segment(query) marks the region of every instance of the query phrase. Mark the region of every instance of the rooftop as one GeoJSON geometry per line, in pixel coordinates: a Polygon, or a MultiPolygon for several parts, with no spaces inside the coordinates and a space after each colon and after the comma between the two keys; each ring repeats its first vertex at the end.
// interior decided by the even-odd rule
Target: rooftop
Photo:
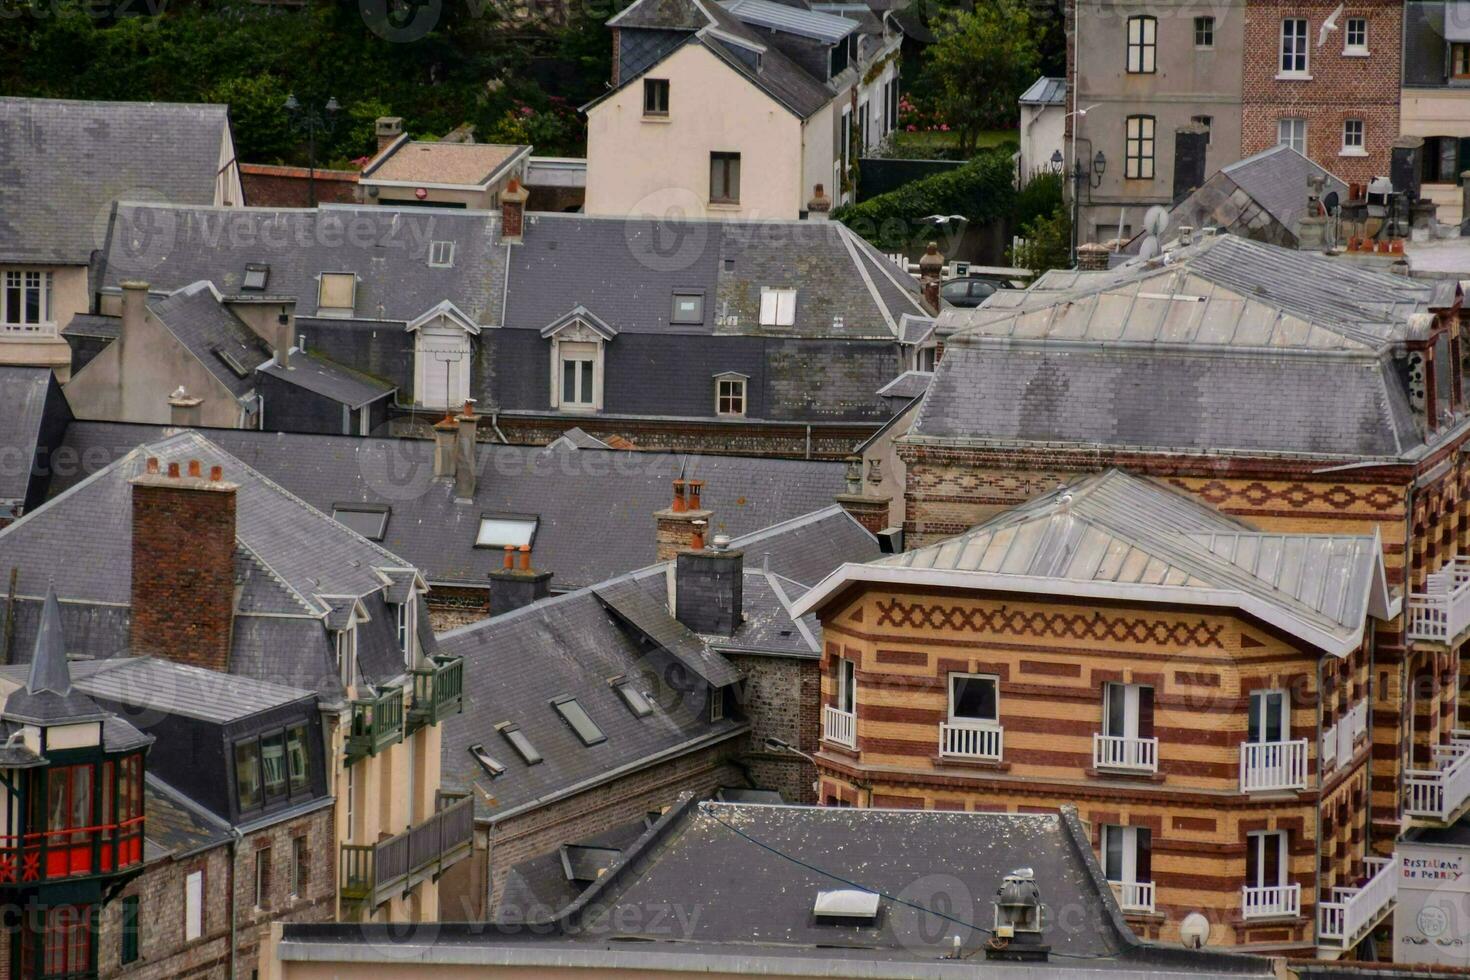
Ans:
{"type": "Polygon", "coordinates": [[[377,157],[361,174],[360,182],[366,184],[381,182],[416,184],[459,185],[469,188],[485,188],[506,174],[511,166],[530,153],[531,146],[472,143],[403,140],[393,145],[383,154],[377,157]]]}
{"type": "Polygon", "coordinates": [[[1065,78],[1041,76],[1017,99],[1020,105],[1060,106],[1065,104],[1067,87],[1065,78]]]}

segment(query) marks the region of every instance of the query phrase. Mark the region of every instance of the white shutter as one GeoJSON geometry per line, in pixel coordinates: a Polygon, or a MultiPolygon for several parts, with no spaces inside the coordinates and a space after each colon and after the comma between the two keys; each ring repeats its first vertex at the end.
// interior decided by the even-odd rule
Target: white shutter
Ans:
{"type": "Polygon", "coordinates": [[[784,326],[790,326],[794,324],[796,300],[796,290],[782,290],[778,292],[777,325],[784,326]]]}
{"type": "Polygon", "coordinates": [[[777,319],[778,295],[776,291],[768,288],[763,288],[761,294],[760,325],[776,325],[777,319]]]}
{"type": "Polygon", "coordinates": [[[185,916],[185,941],[197,940],[202,934],[202,898],[203,872],[195,871],[186,877],[185,916]]]}

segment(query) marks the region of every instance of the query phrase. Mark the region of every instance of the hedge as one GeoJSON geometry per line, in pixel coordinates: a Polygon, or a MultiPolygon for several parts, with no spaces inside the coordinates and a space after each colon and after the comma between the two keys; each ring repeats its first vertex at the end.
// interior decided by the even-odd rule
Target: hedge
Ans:
{"type": "Polygon", "coordinates": [[[972,223],[982,223],[1013,215],[1017,194],[1014,185],[1014,167],[1010,146],[979,155],[958,169],[918,180],[863,202],[838,208],[832,215],[878,248],[899,251],[921,243],[934,235],[934,225],[922,219],[932,215],[962,214],[972,223]]]}

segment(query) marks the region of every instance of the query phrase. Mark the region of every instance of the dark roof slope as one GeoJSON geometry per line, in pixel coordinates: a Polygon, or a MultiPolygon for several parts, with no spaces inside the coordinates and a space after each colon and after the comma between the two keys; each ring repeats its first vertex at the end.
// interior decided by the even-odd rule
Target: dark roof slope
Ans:
{"type": "Polygon", "coordinates": [[[201,205],[212,204],[228,127],[227,108],[222,105],[71,101],[0,96],[0,261],[87,265],[93,251],[103,246],[110,208],[115,200],[146,200],[201,205]]]}
{"type": "Polygon", "coordinates": [[[151,313],[210,373],[216,380],[238,399],[255,388],[255,369],[272,356],[269,347],[223,304],[208,282],[194,282],[160,299],[150,299],[148,306],[151,313]]]}
{"type": "Polygon", "coordinates": [[[48,427],[62,427],[71,416],[50,369],[12,366],[0,366],[0,427],[0,505],[23,503],[30,496],[32,475],[38,452],[47,449],[48,427]]]}
{"type": "Polygon", "coordinates": [[[395,386],[316,355],[293,351],[289,368],[283,368],[273,359],[260,366],[259,371],[285,383],[293,385],[334,401],[354,410],[392,394],[396,390],[395,386]]]}

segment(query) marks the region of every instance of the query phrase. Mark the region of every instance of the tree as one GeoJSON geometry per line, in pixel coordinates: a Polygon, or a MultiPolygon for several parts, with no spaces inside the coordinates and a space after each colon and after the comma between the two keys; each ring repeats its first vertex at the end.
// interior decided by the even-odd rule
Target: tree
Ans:
{"type": "Polygon", "coordinates": [[[1037,276],[1051,269],[1071,268],[1071,224],[1067,209],[1059,205],[1050,216],[1039,217],[1023,227],[1019,244],[1008,251],[1008,259],[1012,265],[1030,270],[1037,276]]]}
{"type": "Polygon", "coordinates": [[[972,10],[945,10],[934,26],[937,42],[928,49],[926,75],[940,111],[948,126],[959,134],[961,151],[971,154],[980,133],[985,129],[1014,127],[1018,113],[1017,97],[1036,79],[1040,57],[1031,18],[1025,6],[1017,0],[992,0],[977,5],[972,10]]]}

